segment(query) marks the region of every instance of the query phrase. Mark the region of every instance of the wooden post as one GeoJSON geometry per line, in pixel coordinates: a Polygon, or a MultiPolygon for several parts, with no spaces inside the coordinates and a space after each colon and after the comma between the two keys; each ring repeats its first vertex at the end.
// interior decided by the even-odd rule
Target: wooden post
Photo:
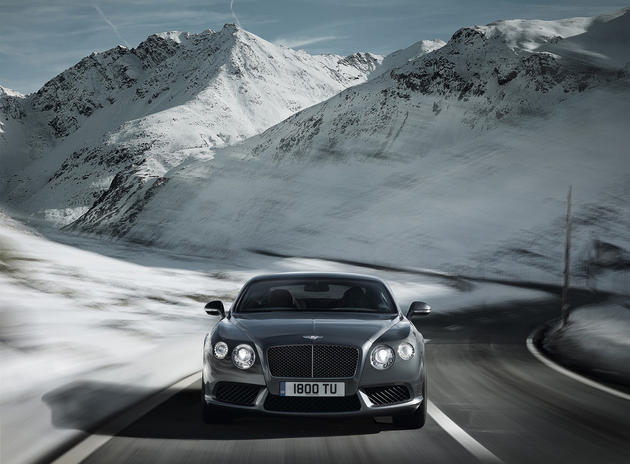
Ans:
{"type": "Polygon", "coordinates": [[[562,292],[562,303],[561,310],[562,328],[566,325],[568,320],[569,310],[568,294],[569,286],[570,264],[570,250],[571,228],[571,208],[572,186],[570,186],[567,199],[566,230],[565,249],[564,272],[564,280],[562,292]]]}

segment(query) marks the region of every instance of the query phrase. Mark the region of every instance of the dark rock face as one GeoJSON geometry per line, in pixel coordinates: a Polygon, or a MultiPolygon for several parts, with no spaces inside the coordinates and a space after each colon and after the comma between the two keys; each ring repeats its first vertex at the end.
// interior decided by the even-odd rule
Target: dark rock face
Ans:
{"type": "Polygon", "coordinates": [[[155,176],[148,173],[142,163],[138,163],[125,170],[118,172],[112,181],[109,188],[97,199],[89,210],[65,229],[100,233],[104,232],[101,225],[106,224],[107,235],[115,237],[123,237],[133,225],[138,215],[144,207],[159,190],[164,185],[168,182],[168,178],[155,176]]]}
{"type": "Polygon", "coordinates": [[[4,120],[7,121],[11,119],[19,120],[25,118],[25,112],[23,106],[23,98],[7,94],[0,88],[0,115],[2,115],[4,120]]]}
{"type": "MultiPolygon", "coordinates": [[[[608,72],[604,70],[595,70],[586,66],[577,66],[549,53],[526,52],[510,49],[496,37],[489,38],[484,31],[474,28],[463,28],[456,32],[446,46],[399,70],[391,71],[390,76],[400,88],[421,94],[452,98],[464,101],[476,97],[484,97],[489,106],[494,106],[508,94],[516,95],[528,108],[536,104],[543,94],[554,93],[557,101],[564,99],[564,95],[584,90],[623,77],[619,72],[608,72]]],[[[512,112],[521,113],[522,109],[518,101],[514,101],[509,107],[504,105],[498,110],[502,117],[512,112]]]]}
{"type": "Polygon", "coordinates": [[[361,53],[359,52],[345,57],[339,61],[340,64],[344,64],[349,65],[368,72],[375,70],[379,63],[379,62],[375,56],[369,53],[361,53]]]}
{"type": "Polygon", "coordinates": [[[129,66],[121,62],[132,53],[124,47],[117,47],[105,52],[91,55],[49,81],[36,93],[31,96],[32,109],[43,113],[50,114],[48,124],[52,129],[54,137],[63,138],[77,130],[83,120],[87,119],[99,110],[117,100],[117,94],[135,84],[135,79],[128,74],[129,66]]]}
{"type": "Polygon", "coordinates": [[[177,43],[171,40],[166,39],[157,35],[152,35],[130,52],[137,56],[142,64],[143,69],[150,69],[160,64],[170,57],[176,54],[179,47],[177,43]]]}

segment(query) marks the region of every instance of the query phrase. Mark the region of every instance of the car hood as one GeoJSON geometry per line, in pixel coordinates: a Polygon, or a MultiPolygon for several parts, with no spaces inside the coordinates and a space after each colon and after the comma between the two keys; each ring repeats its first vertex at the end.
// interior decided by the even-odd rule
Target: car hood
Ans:
{"type": "Polygon", "coordinates": [[[314,343],[320,344],[337,344],[361,346],[368,342],[372,343],[393,326],[400,321],[400,316],[396,314],[366,314],[356,313],[334,314],[309,313],[296,315],[280,313],[241,315],[231,318],[230,322],[246,333],[253,342],[263,348],[274,345],[314,343]],[[314,340],[305,337],[310,336],[322,337],[314,340]]]}

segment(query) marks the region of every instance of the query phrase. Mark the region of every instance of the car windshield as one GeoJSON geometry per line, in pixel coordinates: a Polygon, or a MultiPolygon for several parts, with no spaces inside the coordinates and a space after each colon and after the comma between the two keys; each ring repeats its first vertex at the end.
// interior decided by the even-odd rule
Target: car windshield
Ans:
{"type": "Polygon", "coordinates": [[[382,313],[395,313],[396,309],[389,292],[383,284],[377,281],[364,279],[316,278],[285,279],[284,280],[274,279],[257,281],[252,283],[248,286],[239,302],[235,312],[241,313],[283,311],[332,311],[382,313]]]}

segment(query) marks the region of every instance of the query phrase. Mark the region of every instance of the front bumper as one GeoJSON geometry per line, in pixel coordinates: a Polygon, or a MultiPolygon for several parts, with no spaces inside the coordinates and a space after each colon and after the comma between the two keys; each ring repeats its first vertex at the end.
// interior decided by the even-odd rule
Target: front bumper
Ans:
{"type": "Polygon", "coordinates": [[[411,413],[418,409],[425,399],[423,395],[424,372],[418,372],[412,379],[389,375],[387,381],[371,382],[361,382],[356,379],[338,379],[334,378],[318,379],[282,379],[290,381],[302,381],[345,382],[347,397],[279,397],[279,388],[280,378],[267,381],[262,373],[245,372],[232,369],[223,371],[213,370],[213,376],[208,369],[204,369],[203,399],[206,404],[246,412],[254,412],[278,415],[299,416],[388,416],[411,413]],[[368,389],[372,387],[380,387],[394,385],[405,386],[409,395],[403,400],[385,404],[377,404],[370,399],[368,389]],[[225,395],[217,395],[217,385],[227,383],[254,388],[254,394],[250,394],[246,405],[225,401],[225,395]],[[305,401],[318,410],[319,399],[325,404],[324,411],[312,410],[291,410],[291,404],[305,401]],[[342,402],[341,411],[334,406],[330,409],[330,402],[342,402]],[[342,406],[352,404],[348,409],[342,406]],[[278,408],[278,404],[284,405],[278,408]]]}
{"type": "Polygon", "coordinates": [[[281,411],[269,409],[265,407],[267,397],[270,393],[266,387],[262,387],[253,405],[247,406],[224,402],[217,400],[212,394],[204,394],[204,400],[207,405],[212,405],[237,410],[244,412],[253,412],[277,415],[300,416],[326,417],[335,416],[387,416],[412,413],[418,409],[424,400],[424,398],[421,394],[406,401],[398,403],[385,405],[375,405],[371,402],[366,393],[361,390],[357,392],[359,403],[359,409],[353,410],[320,412],[318,411],[281,411]]]}

